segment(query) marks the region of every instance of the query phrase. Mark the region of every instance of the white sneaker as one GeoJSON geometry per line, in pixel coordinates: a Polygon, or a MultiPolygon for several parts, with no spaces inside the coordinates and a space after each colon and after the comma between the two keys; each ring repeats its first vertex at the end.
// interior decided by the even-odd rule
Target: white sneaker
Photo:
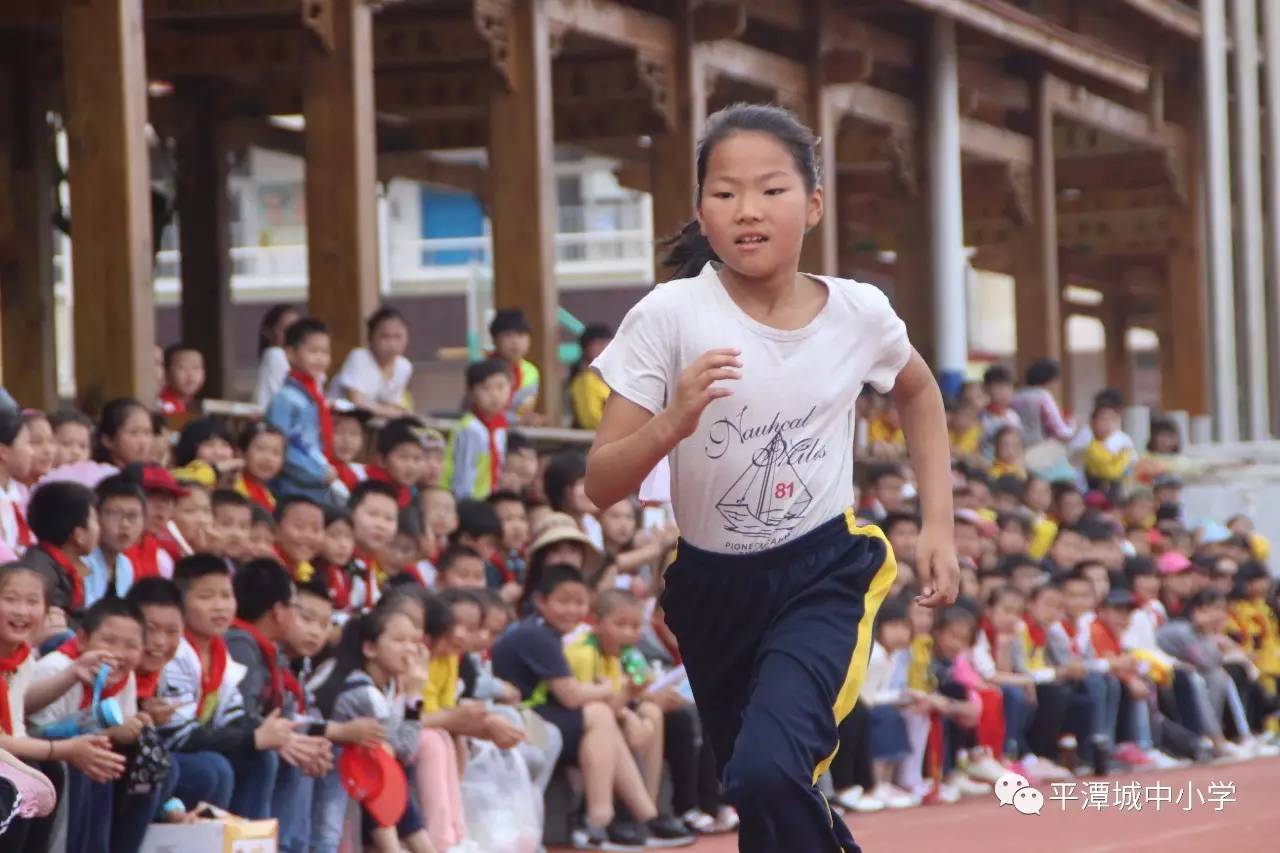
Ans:
{"type": "Polygon", "coordinates": [[[1259,740],[1255,740],[1252,745],[1252,749],[1255,757],[1273,757],[1280,756],[1280,746],[1259,740]]]}
{"type": "Polygon", "coordinates": [[[698,809],[692,809],[684,814],[680,818],[691,831],[699,834],[703,834],[711,832],[715,825],[715,818],[708,814],[698,809]]]}
{"type": "Polygon", "coordinates": [[[1250,745],[1246,743],[1236,743],[1229,741],[1224,741],[1223,745],[1218,751],[1221,758],[1231,761],[1242,761],[1247,760],[1253,756],[1253,751],[1250,745]]]}
{"type": "Polygon", "coordinates": [[[961,795],[960,791],[953,785],[945,782],[938,786],[938,798],[940,802],[947,804],[953,804],[959,802],[961,795]]]}
{"type": "Polygon", "coordinates": [[[1074,778],[1069,770],[1047,759],[1033,755],[1024,756],[1022,763],[1040,782],[1049,783],[1056,781],[1070,781],[1074,778]]]}
{"type": "Polygon", "coordinates": [[[993,788],[990,785],[977,781],[966,773],[956,772],[946,781],[951,785],[957,789],[963,796],[989,794],[993,788]]]}
{"type": "Polygon", "coordinates": [[[968,776],[985,783],[992,784],[1011,771],[1000,763],[988,753],[975,761],[971,760],[965,770],[968,776]]]}
{"type": "Polygon", "coordinates": [[[861,786],[854,786],[835,795],[834,799],[837,804],[849,810],[862,813],[869,813],[882,810],[887,806],[877,798],[865,792],[861,786]]]}
{"type": "Polygon", "coordinates": [[[884,803],[887,808],[892,809],[910,808],[919,805],[919,799],[906,791],[901,789],[890,783],[880,783],[871,793],[878,800],[884,803]]]}
{"type": "Polygon", "coordinates": [[[1156,749],[1147,751],[1147,755],[1151,760],[1151,768],[1161,770],[1177,769],[1189,765],[1191,762],[1185,762],[1156,749]]]}

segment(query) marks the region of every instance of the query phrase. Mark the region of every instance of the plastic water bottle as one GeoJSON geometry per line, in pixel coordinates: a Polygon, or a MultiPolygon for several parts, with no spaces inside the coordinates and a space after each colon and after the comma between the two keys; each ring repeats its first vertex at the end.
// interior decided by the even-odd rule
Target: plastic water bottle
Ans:
{"type": "Polygon", "coordinates": [[[40,729],[39,736],[50,740],[67,739],[121,725],[123,721],[123,713],[117,700],[113,698],[101,699],[102,692],[110,673],[110,665],[104,664],[99,670],[95,678],[90,706],[68,715],[45,726],[40,729]]]}
{"type": "Polygon", "coordinates": [[[634,647],[630,647],[622,651],[621,662],[623,669],[636,685],[643,685],[650,675],[649,664],[642,653],[634,647]]]}

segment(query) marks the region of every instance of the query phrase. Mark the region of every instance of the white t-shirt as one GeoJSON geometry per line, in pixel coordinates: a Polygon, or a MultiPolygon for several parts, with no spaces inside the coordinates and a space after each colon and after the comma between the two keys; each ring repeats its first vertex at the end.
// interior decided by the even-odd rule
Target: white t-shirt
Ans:
{"type": "MultiPolygon", "coordinates": [[[[72,687],[43,709],[30,715],[29,720],[36,729],[56,722],[79,712],[86,687],[77,681],[72,687]]],[[[75,663],[60,651],[53,651],[37,661],[32,681],[39,681],[60,674],[75,663]]],[[[136,715],[138,706],[135,674],[131,672],[123,688],[115,697],[119,704],[124,719],[129,719],[136,715]]]]}
{"type": "Polygon", "coordinates": [[[333,379],[327,392],[330,399],[344,399],[348,390],[357,391],[373,402],[402,406],[404,394],[412,373],[412,364],[405,356],[396,356],[390,375],[384,374],[368,348],[360,347],[351,351],[345,360],[340,371],[333,379]]]}
{"type": "Polygon", "coordinates": [[[287,378],[290,368],[284,349],[273,345],[262,352],[254,396],[254,403],[265,410],[269,405],[272,399],[282,388],[287,378]]]}
{"type": "Polygon", "coordinates": [[[656,414],[665,406],[681,372],[707,350],[731,346],[742,350],[743,379],[727,383],[733,395],[710,402],[695,433],[670,453],[674,512],[681,534],[694,546],[716,552],[740,554],[774,547],[837,516],[853,503],[853,406],[865,383],[888,393],[912,351],[904,326],[879,288],[851,280],[814,277],[828,286],[829,301],[804,328],[788,331],[768,327],[750,318],[730,297],[710,263],[698,276],[659,285],[629,311],[612,342],[592,365],[615,392],[656,414]]]}

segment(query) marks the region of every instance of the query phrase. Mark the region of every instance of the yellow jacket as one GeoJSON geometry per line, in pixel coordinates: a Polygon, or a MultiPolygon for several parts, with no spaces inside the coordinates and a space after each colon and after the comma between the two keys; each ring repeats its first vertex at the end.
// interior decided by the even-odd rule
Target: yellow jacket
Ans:
{"type": "Polygon", "coordinates": [[[569,390],[575,424],[579,429],[596,430],[602,419],[605,404],[612,390],[597,373],[589,368],[584,368],[570,381],[569,390]]]}

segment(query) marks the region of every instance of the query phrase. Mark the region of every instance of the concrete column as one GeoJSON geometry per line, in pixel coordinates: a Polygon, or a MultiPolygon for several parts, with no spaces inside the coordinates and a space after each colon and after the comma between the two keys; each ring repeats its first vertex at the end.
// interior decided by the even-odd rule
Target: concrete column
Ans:
{"type": "MultiPolygon", "coordinates": [[[[1265,108],[1267,159],[1269,166],[1266,175],[1266,205],[1269,212],[1266,256],[1269,279],[1267,293],[1266,312],[1273,334],[1269,335],[1270,344],[1269,363],[1280,366],[1280,335],[1273,333],[1280,330],[1280,4],[1269,2],[1262,5],[1263,40],[1266,59],[1264,65],[1266,109],[1265,108]]],[[[1280,369],[1272,371],[1270,394],[1272,429],[1280,433],[1280,369]]]]}
{"type": "Polygon", "coordinates": [[[1256,0],[1233,0],[1234,44],[1233,62],[1235,101],[1234,127],[1238,164],[1236,201],[1241,220],[1239,226],[1239,254],[1240,268],[1237,309],[1245,373],[1242,384],[1245,395],[1245,434],[1250,440],[1270,439],[1269,375],[1265,286],[1260,118],[1259,103],[1256,0]]]}
{"type": "Polygon", "coordinates": [[[955,24],[949,17],[934,16],[931,34],[927,145],[930,171],[929,192],[933,266],[933,302],[937,347],[935,364],[944,392],[949,395],[956,393],[962,382],[967,361],[966,276],[963,237],[963,208],[961,178],[961,153],[959,136],[958,71],[955,24]]]}
{"type": "Polygon", "coordinates": [[[1232,227],[1230,151],[1225,39],[1225,0],[1201,0],[1203,35],[1201,42],[1204,108],[1205,189],[1208,214],[1207,246],[1210,295],[1213,412],[1219,441],[1234,442],[1239,438],[1239,404],[1236,363],[1234,277],[1232,249],[1232,227]]]}

